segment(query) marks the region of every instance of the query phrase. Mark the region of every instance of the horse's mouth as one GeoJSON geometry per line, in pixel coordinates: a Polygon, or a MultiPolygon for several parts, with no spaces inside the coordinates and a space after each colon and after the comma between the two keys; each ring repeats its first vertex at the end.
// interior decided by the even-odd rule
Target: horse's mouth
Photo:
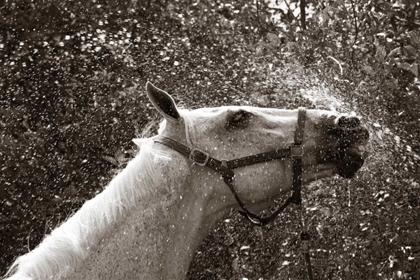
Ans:
{"type": "Polygon", "coordinates": [[[339,175],[345,178],[352,178],[363,165],[367,154],[365,147],[368,142],[369,137],[369,133],[367,129],[360,125],[360,120],[356,117],[343,116],[335,120],[336,124],[330,131],[331,135],[338,137],[335,148],[330,150],[326,154],[328,159],[334,163],[337,166],[339,175]]]}
{"type": "Polygon", "coordinates": [[[353,178],[356,173],[364,164],[364,158],[363,151],[358,147],[348,147],[339,147],[335,155],[336,159],[336,164],[338,168],[338,174],[345,178],[353,178]]]}
{"type": "Polygon", "coordinates": [[[339,147],[331,148],[320,152],[320,163],[330,163],[334,164],[337,168],[339,175],[345,178],[352,178],[356,173],[363,165],[366,154],[362,148],[358,146],[341,146],[339,147]]]}
{"type": "Polygon", "coordinates": [[[335,165],[338,171],[339,175],[345,178],[350,178],[354,177],[357,171],[363,166],[367,153],[364,148],[364,146],[339,146],[321,151],[319,155],[320,157],[319,163],[331,163],[335,165]]]}

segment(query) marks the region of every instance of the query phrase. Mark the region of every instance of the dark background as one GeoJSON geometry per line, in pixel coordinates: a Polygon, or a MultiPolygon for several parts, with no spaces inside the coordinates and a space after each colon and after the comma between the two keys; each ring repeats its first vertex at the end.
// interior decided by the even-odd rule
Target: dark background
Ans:
{"type": "MultiPolygon", "coordinates": [[[[146,124],[158,119],[145,98],[144,85],[148,80],[167,90],[185,107],[194,108],[232,104],[288,108],[329,106],[328,101],[316,105],[299,93],[327,93],[342,101],[341,111],[355,111],[363,116],[372,136],[372,154],[357,178],[350,181],[334,178],[307,187],[305,205],[311,231],[315,275],[320,279],[420,279],[419,182],[419,114],[420,84],[418,78],[420,39],[420,5],[414,1],[345,0],[337,1],[306,1],[305,31],[299,11],[299,1],[290,0],[282,9],[260,1],[235,0],[229,1],[105,1],[1,0],[0,5],[0,244],[0,276],[15,258],[33,248],[56,226],[102,189],[112,177],[137,152],[130,139],[140,136],[146,124]],[[273,16],[281,19],[274,24],[273,16]]],[[[304,278],[305,268],[297,243],[298,229],[295,209],[290,209],[264,232],[252,227],[234,213],[218,224],[199,249],[189,273],[189,279],[253,279],[304,278]]]]}

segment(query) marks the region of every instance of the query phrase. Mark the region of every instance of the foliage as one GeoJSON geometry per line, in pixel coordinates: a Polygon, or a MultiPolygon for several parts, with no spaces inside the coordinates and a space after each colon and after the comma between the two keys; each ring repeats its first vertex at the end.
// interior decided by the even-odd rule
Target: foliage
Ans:
{"type": "MultiPolygon", "coordinates": [[[[284,44],[278,47],[281,53],[298,58],[303,64],[318,69],[324,69],[320,74],[341,90],[351,92],[349,98],[355,98],[367,106],[371,106],[370,100],[375,99],[383,110],[384,118],[388,125],[395,124],[407,131],[413,131],[412,135],[406,135],[418,149],[419,130],[416,124],[418,120],[417,107],[411,105],[420,103],[420,83],[419,78],[420,50],[420,7],[418,1],[403,0],[399,1],[388,1],[376,0],[366,1],[354,0],[342,1],[307,1],[312,13],[307,22],[307,30],[302,31],[296,13],[297,1],[290,1],[287,12],[282,10],[281,14],[290,15],[280,17],[280,33],[284,44]]],[[[364,109],[369,112],[369,107],[364,109]]]]}
{"type": "MultiPolygon", "coordinates": [[[[15,257],[33,248],[49,231],[102,189],[112,176],[136,152],[129,139],[140,135],[146,124],[156,118],[143,93],[143,86],[148,79],[171,91],[182,105],[192,108],[231,104],[294,108],[298,106],[315,106],[300,93],[319,92],[343,100],[341,110],[354,110],[364,115],[372,135],[371,156],[358,178],[348,182],[335,178],[310,185],[306,191],[305,212],[312,238],[314,270],[319,279],[416,279],[420,270],[419,187],[419,142],[418,113],[420,93],[418,75],[419,53],[419,5],[413,1],[352,0],[328,1],[307,1],[307,29],[302,31],[299,21],[298,1],[291,0],[279,8],[272,3],[240,0],[222,1],[111,1],[99,0],[77,1],[40,1],[16,0],[0,2],[0,61],[2,68],[0,75],[0,155],[1,169],[0,264],[2,273],[15,257]]],[[[266,230],[253,228],[233,213],[218,225],[198,250],[189,272],[189,279],[276,279],[280,278],[305,279],[305,266],[299,252],[297,212],[289,208],[284,215],[266,230]]]]}

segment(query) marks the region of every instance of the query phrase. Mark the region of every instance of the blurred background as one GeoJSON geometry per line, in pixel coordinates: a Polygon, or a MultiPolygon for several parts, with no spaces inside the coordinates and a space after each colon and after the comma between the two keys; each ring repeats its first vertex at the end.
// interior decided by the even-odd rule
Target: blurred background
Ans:
{"type": "MultiPolygon", "coordinates": [[[[137,153],[131,138],[141,137],[146,124],[158,122],[159,118],[148,102],[143,88],[147,80],[171,93],[181,107],[194,108],[227,105],[244,105],[285,108],[304,106],[358,113],[371,132],[371,156],[357,177],[351,180],[332,178],[305,187],[304,205],[311,235],[312,259],[316,279],[420,279],[420,222],[419,200],[420,188],[419,155],[420,85],[418,72],[420,59],[420,3],[414,0],[301,0],[234,0],[228,1],[106,0],[0,0],[0,276],[16,257],[36,247],[43,237],[73,213],[87,200],[100,193],[109,180],[137,153]]],[[[296,209],[292,207],[266,230],[254,228],[234,212],[217,225],[198,250],[189,271],[189,279],[306,279],[306,269],[297,242],[299,234],[296,209]]]]}

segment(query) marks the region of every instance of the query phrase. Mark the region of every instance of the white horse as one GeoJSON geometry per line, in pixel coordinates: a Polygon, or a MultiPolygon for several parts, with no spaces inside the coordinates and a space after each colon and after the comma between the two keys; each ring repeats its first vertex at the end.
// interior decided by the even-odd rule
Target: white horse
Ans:
{"type": "MultiPolygon", "coordinates": [[[[152,138],[134,140],[140,147],[140,153],[109,184],[103,192],[84,204],[80,210],[46,237],[37,248],[17,259],[5,277],[9,280],[38,279],[113,279],[155,279],[184,279],[196,249],[215,223],[238,205],[221,172],[203,165],[210,159],[220,160],[221,165],[226,166],[225,160],[229,160],[286,148],[293,144],[298,120],[298,110],[287,110],[247,107],[226,107],[191,110],[179,110],[170,95],[149,83],[145,86],[150,100],[165,119],[161,124],[159,135],[167,137],[192,153],[189,158],[179,151],[152,138]]],[[[367,143],[368,131],[360,125],[360,119],[325,110],[308,110],[305,115],[305,127],[303,131],[302,179],[304,183],[339,174],[344,177],[352,177],[363,163],[362,148],[367,143]]],[[[287,157],[236,167],[232,183],[241,201],[251,211],[259,211],[269,206],[282,193],[291,190],[293,181],[292,160],[287,157]]]]}

